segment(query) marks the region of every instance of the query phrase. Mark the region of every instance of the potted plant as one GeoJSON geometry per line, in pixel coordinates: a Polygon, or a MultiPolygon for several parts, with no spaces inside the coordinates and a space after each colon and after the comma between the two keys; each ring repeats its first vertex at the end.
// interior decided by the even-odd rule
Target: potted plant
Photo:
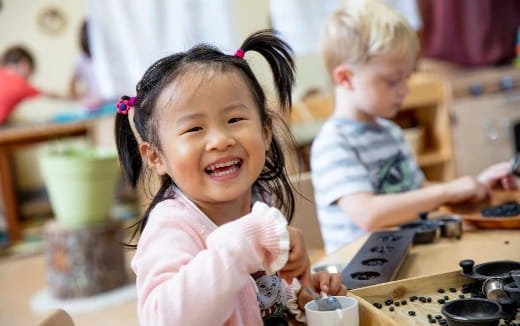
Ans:
{"type": "Polygon", "coordinates": [[[42,174],[48,193],[51,205],[57,222],[66,227],[82,227],[107,222],[109,218],[111,209],[115,195],[119,171],[116,151],[89,147],[78,148],[52,149],[44,153],[40,158],[40,166],[42,174]]]}

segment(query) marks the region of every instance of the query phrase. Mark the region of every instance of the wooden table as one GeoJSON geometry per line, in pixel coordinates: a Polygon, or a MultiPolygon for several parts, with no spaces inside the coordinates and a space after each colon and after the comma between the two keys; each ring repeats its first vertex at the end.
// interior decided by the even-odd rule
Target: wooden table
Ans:
{"type": "MultiPolygon", "coordinates": [[[[520,229],[505,229],[501,230],[485,229],[465,228],[461,240],[441,238],[430,244],[414,245],[410,250],[396,277],[396,280],[442,273],[460,269],[458,264],[461,259],[473,259],[477,264],[489,261],[506,259],[520,261],[520,229]]],[[[317,262],[317,265],[332,263],[348,263],[354,256],[367,239],[368,235],[341,248],[317,262]]]]}
{"type": "Polygon", "coordinates": [[[84,121],[65,123],[29,124],[0,127],[0,189],[4,210],[8,233],[10,241],[15,241],[20,239],[21,233],[18,222],[19,216],[14,169],[12,163],[12,157],[13,151],[21,147],[60,138],[74,136],[84,135],[89,131],[90,120],[82,120],[84,121]]]}

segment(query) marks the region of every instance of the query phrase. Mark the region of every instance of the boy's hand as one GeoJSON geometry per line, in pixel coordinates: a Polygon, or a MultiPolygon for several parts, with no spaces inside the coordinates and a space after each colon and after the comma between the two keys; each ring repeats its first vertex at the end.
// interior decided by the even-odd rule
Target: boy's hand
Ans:
{"type": "Polygon", "coordinates": [[[288,229],[290,241],[289,256],[286,264],[279,272],[280,278],[284,279],[287,283],[291,283],[293,278],[298,278],[302,286],[307,286],[310,282],[310,261],[307,252],[302,231],[296,228],[288,226],[288,229]]]}
{"type": "MultiPolygon", "coordinates": [[[[312,274],[310,286],[313,291],[319,295],[323,291],[329,296],[339,296],[346,295],[347,289],[342,283],[342,275],[338,273],[330,273],[324,271],[312,274]]],[[[304,308],[305,304],[311,300],[312,300],[311,296],[305,291],[301,290],[298,295],[298,304],[302,310],[304,308]]]]}
{"type": "Polygon", "coordinates": [[[466,201],[475,201],[475,202],[485,199],[489,194],[489,189],[486,184],[480,182],[476,179],[471,177],[462,177],[449,182],[448,182],[443,185],[445,193],[446,198],[448,198],[447,202],[452,204],[459,203],[466,201]]]}
{"type": "Polygon", "coordinates": [[[496,188],[508,190],[516,190],[517,186],[516,181],[513,175],[511,175],[511,162],[501,162],[503,163],[498,163],[491,166],[486,169],[478,175],[477,180],[485,184],[490,188],[496,188]]]}

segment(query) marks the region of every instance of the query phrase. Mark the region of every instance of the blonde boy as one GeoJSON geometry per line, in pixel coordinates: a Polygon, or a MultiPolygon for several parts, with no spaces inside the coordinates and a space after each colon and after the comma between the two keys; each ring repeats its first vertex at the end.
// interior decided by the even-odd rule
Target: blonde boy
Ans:
{"type": "Polygon", "coordinates": [[[321,33],[321,50],[324,63],[334,84],[335,107],[333,115],[324,125],[313,143],[311,153],[311,170],[321,228],[328,253],[368,232],[381,228],[398,225],[416,218],[418,211],[429,211],[445,203],[454,203],[469,200],[481,200],[488,194],[490,187],[499,184],[506,188],[514,187],[513,179],[509,174],[509,163],[503,163],[490,167],[477,178],[463,177],[449,182],[426,186],[424,177],[403,137],[402,130],[394,123],[388,120],[396,115],[408,92],[407,81],[414,68],[419,49],[419,43],[416,33],[399,13],[385,4],[375,0],[345,0],[343,7],[328,19],[321,33]]]}

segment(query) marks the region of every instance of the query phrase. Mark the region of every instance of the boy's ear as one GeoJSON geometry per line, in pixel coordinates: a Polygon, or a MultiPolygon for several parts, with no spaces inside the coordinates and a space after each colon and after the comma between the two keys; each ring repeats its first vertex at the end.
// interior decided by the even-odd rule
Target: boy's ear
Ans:
{"type": "Polygon", "coordinates": [[[166,165],[162,157],[158,151],[155,147],[146,142],[144,142],[139,145],[139,149],[141,156],[148,166],[151,169],[160,175],[164,175],[168,173],[167,172],[166,165]]]}
{"type": "Polygon", "coordinates": [[[340,65],[334,69],[332,74],[333,80],[335,84],[346,89],[351,90],[353,89],[352,82],[353,71],[350,69],[345,65],[340,65]]]}

